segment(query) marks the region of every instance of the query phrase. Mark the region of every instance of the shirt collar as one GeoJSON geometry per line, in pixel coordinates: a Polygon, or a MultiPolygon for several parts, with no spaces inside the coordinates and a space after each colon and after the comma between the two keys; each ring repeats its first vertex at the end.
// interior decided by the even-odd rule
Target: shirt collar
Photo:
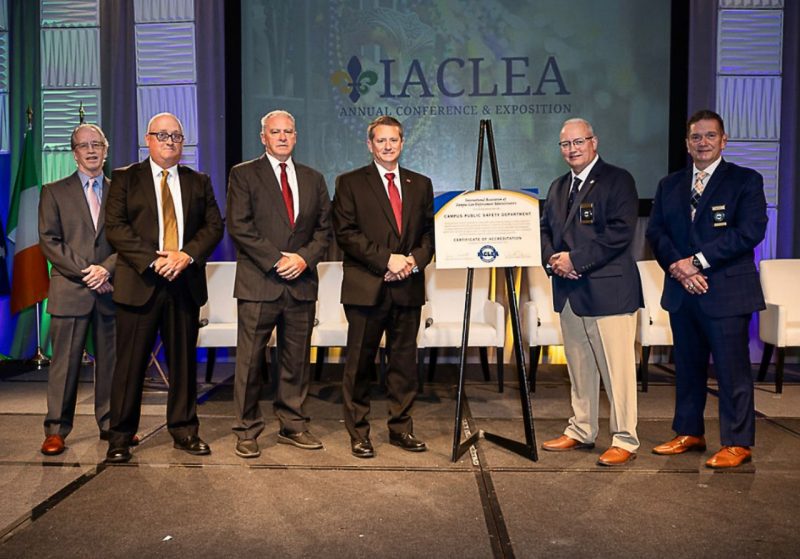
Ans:
{"type": "MultiPolygon", "coordinates": [[[[151,168],[151,172],[154,177],[160,179],[163,168],[154,162],[152,158],[149,158],[151,168]]],[[[166,169],[170,176],[177,176],[178,172],[178,165],[176,164],[166,169]]]]}
{"type": "Polygon", "coordinates": [[[396,179],[398,179],[396,184],[399,184],[399,165],[392,171],[387,169],[375,161],[373,162],[377,169],[382,179],[385,179],[385,175],[388,173],[393,173],[396,179]]]}
{"type": "Polygon", "coordinates": [[[585,183],[586,180],[591,171],[599,159],[599,155],[597,153],[594,158],[580,173],[576,175],[575,173],[571,171],[571,175],[573,179],[577,177],[581,180],[581,184],[585,183]]]}
{"type": "MultiPolygon", "coordinates": [[[[265,154],[269,161],[273,169],[279,169],[279,164],[282,162],[267,152],[265,154]]],[[[285,162],[287,166],[287,170],[290,169],[294,169],[292,157],[290,156],[285,162]]]]}
{"type": "MultiPolygon", "coordinates": [[[[710,178],[715,171],[718,167],[722,160],[722,156],[721,156],[702,171],[706,173],[706,179],[710,178]]],[[[701,171],[693,163],[693,178],[701,171]]]]}
{"type": "Polygon", "coordinates": [[[83,173],[82,171],[78,170],[77,173],[82,186],[85,187],[89,181],[97,179],[98,183],[97,184],[101,190],[103,185],[104,180],[104,176],[102,172],[98,175],[94,177],[90,177],[90,176],[83,173]]]}

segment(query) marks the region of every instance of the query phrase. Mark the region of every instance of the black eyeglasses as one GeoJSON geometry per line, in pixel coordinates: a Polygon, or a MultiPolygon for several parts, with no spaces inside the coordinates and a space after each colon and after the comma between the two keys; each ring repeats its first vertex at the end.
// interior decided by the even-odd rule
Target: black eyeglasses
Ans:
{"type": "Polygon", "coordinates": [[[165,142],[171,138],[173,142],[178,143],[182,143],[186,137],[180,133],[154,132],[148,132],[148,135],[155,136],[159,142],[165,142]]]}
{"type": "Polygon", "coordinates": [[[571,141],[568,140],[564,141],[558,142],[558,146],[562,149],[569,149],[570,146],[579,147],[583,146],[587,142],[585,141],[591,140],[595,136],[588,136],[590,137],[578,138],[571,141]]]}

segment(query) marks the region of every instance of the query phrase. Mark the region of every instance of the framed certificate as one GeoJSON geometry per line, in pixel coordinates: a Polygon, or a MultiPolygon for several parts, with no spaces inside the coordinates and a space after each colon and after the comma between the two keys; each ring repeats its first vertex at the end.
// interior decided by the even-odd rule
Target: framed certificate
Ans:
{"type": "Polygon", "coordinates": [[[466,191],[449,200],[435,215],[436,262],[438,268],[494,268],[541,265],[541,255],[538,199],[524,192],[507,190],[487,190],[483,191],[466,191]]]}

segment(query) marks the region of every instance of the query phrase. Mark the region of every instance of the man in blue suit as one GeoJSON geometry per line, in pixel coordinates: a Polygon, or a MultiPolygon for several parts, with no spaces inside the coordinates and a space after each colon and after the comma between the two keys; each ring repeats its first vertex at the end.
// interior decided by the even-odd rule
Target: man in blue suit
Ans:
{"type": "Polygon", "coordinates": [[[593,447],[598,433],[599,388],[601,377],[610,403],[610,427],[613,443],[597,460],[601,466],[618,466],[635,459],[638,446],[636,378],[634,346],[637,310],[643,303],[640,281],[631,246],[638,217],[638,199],[634,179],[628,171],[605,163],[597,153],[598,139],[589,123],[582,119],[569,119],[562,127],[558,144],[563,158],[571,170],[551,183],[541,217],[542,256],[545,267],[553,276],[554,309],[561,314],[561,324],[571,384],[571,401],[573,414],[562,436],[542,443],[547,451],[565,451],[593,447]]]}
{"type": "Polygon", "coordinates": [[[702,110],[688,120],[686,143],[693,165],[666,177],[659,184],[646,236],[659,263],[666,272],[661,304],[669,312],[674,341],[676,384],[676,400],[673,427],[677,437],[652,449],[655,454],[672,455],[692,450],[705,451],[703,414],[706,400],[706,386],[709,355],[713,357],[719,388],[719,411],[722,448],[705,463],[710,468],[733,468],[750,460],[755,437],[753,387],[749,351],[749,323],[753,312],[766,308],[754,259],[754,249],[764,238],[767,219],[762,177],[757,172],[725,161],[721,155],[727,141],[722,118],[712,111],[702,110]]]}

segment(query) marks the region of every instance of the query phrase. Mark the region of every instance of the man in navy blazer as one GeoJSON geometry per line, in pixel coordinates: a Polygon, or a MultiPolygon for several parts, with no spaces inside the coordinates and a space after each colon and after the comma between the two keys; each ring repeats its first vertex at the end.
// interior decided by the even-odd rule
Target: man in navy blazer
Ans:
{"type": "Polygon", "coordinates": [[[345,424],[350,435],[352,455],[361,458],[371,458],[376,454],[369,437],[370,383],[374,359],[385,330],[389,360],[386,378],[390,414],[389,425],[389,443],[411,452],[426,451],[426,445],[414,435],[410,412],[417,393],[416,341],[425,295],[424,270],[434,255],[433,192],[431,179],[398,165],[403,146],[403,126],[393,117],[381,116],[369,124],[367,146],[374,160],[370,164],[337,177],[332,214],[336,239],[344,253],[341,298],[348,322],[347,355],[343,377],[343,392],[345,424]]]}
{"type": "Polygon", "coordinates": [[[558,144],[562,155],[571,170],[551,184],[541,217],[542,262],[553,277],[554,309],[560,313],[565,351],[572,388],[571,399],[573,414],[563,435],[542,444],[547,451],[566,451],[583,448],[593,448],[598,432],[599,388],[601,377],[610,403],[611,446],[597,459],[600,465],[617,467],[635,458],[639,442],[637,434],[637,401],[634,344],[637,310],[643,303],[639,274],[632,252],[632,242],[638,217],[638,199],[634,179],[628,171],[605,163],[597,154],[598,139],[588,121],[578,118],[567,120],[562,127],[558,144]]]}
{"type": "Polygon", "coordinates": [[[233,428],[237,436],[235,453],[242,458],[255,458],[261,454],[256,440],[266,425],[259,405],[262,363],[272,331],[277,327],[277,344],[280,366],[279,383],[273,407],[280,424],[277,442],[309,450],[321,449],[324,445],[308,429],[308,418],[303,409],[310,382],[309,352],[318,288],[317,263],[324,257],[330,238],[330,200],[325,180],[319,172],[295,161],[292,155],[298,137],[294,117],[286,111],[276,109],[261,119],[261,139],[267,152],[256,159],[239,164],[231,170],[227,198],[227,229],[237,248],[237,265],[234,294],[238,301],[238,328],[234,396],[237,418],[233,428]]]}
{"type": "Polygon", "coordinates": [[[666,273],[661,304],[669,312],[674,341],[676,384],[676,400],[673,428],[678,437],[653,449],[655,454],[672,455],[692,450],[705,451],[703,414],[706,401],[706,386],[709,355],[713,357],[715,373],[719,384],[719,411],[722,449],[705,463],[710,468],[735,467],[750,460],[755,437],[753,387],[749,351],[749,324],[752,312],[766,308],[754,259],[754,248],[764,239],[767,221],[763,179],[758,172],[725,161],[721,155],[727,141],[722,118],[712,111],[704,110],[694,114],[688,121],[686,143],[693,165],[660,180],[646,236],[658,261],[666,273]]]}

